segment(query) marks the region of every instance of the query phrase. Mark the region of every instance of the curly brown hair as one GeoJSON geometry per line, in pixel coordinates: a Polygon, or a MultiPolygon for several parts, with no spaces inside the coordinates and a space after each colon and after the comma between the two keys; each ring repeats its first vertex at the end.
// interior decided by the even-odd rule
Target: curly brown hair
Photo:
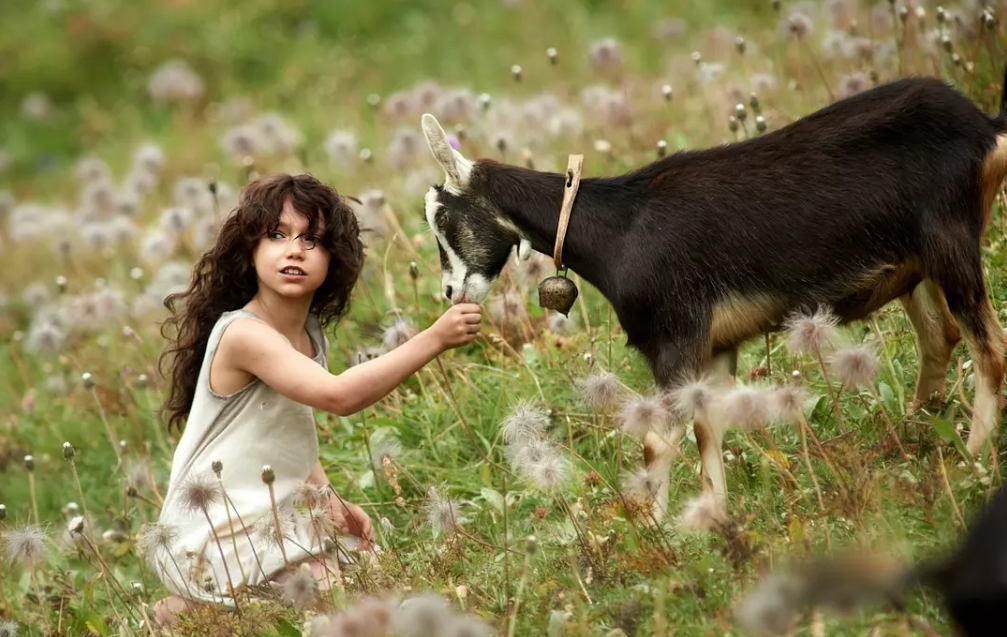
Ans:
{"type": "Polygon", "coordinates": [[[276,228],[285,203],[289,199],[296,210],[308,217],[311,234],[317,233],[320,220],[324,226],[322,244],[331,256],[326,278],[314,294],[309,311],[317,315],[323,328],[343,315],[349,308],[350,297],[363,265],[364,249],[356,216],[343,197],[333,188],[306,174],[276,174],[254,180],[243,187],[238,205],[220,228],[214,245],[202,255],[193,268],[189,286],[185,291],[166,296],[164,303],[172,315],[161,325],[161,333],[170,343],[159,358],[159,368],[164,376],[164,362],[170,360],[171,385],[161,409],[162,419],[166,414],[168,431],[176,426],[181,430],[190,410],[210,333],[222,313],[244,307],[258,291],[258,280],[253,264],[253,252],[262,237],[276,228]]]}

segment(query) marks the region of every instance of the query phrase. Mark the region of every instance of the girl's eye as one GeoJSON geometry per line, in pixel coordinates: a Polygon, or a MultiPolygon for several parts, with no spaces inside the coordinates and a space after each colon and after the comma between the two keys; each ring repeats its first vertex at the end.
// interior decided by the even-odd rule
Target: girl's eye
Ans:
{"type": "Polygon", "coordinates": [[[278,239],[282,239],[283,238],[283,234],[279,232],[273,232],[269,234],[270,238],[278,239]]]}

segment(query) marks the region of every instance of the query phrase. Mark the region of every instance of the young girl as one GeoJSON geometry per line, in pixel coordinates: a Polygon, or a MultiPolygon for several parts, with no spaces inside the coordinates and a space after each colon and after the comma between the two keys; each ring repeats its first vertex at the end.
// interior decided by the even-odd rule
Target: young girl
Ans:
{"type": "Polygon", "coordinates": [[[171,387],[164,404],[169,426],[184,429],[173,457],[169,486],[159,520],[153,560],[161,580],[174,595],[157,603],[155,614],[160,625],[173,623],[176,614],[205,601],[234,606],[232,591],[284,578],[301,565],[307,563],[323,591],[330,585],[334,567],[324,556],[322,531],[346,533],[367,551],[374,536],[369,517],[357,506],[347,503],[332,490],[319,459],[313,408],[347,416],[372,405],[445,350],[471,342],[481,328],[481,308],[474,304],[453,305],[430,327],[391,352],[336,375],[328,372],[326,326],[343,315],[365,258],[355,215],[335,190],[310,176],[281,174],[256,180],[244,187],[237,209],[222,225],[214,246],[196,263],[189,289],[166,299],[176,336],[161,358],[171,357],[171,387]]]}

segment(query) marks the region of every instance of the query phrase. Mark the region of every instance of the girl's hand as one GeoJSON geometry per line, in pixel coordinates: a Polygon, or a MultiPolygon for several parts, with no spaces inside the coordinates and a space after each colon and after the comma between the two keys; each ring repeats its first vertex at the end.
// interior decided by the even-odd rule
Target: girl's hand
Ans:
{"type": "Polygon", "coordinates": [[[334,499],[332,511],[337,528],[340,532],[360,537],[362,541],[361,548],[369,551],[374,538],[374,529],[370,518],[360,506],[340,500],[334,499]]]}
{"type": "Polygon", "coordinates": [[[481,316],[482,308],[478,304],[468,303],[462,303],[452,306],[429,328],[436,336],[443,350],[467,344],[474,340],[481,328],[481,316]]]}

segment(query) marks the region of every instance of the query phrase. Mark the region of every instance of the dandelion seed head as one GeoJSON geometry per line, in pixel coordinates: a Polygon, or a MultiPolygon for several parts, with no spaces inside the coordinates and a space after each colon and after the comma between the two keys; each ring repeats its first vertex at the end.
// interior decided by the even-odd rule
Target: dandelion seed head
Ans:
{"type": "Polygon", "coordinates": [[[68,532],[72,535],[84,533],[83,532],[85,524],[85,520],[83,516],[75,516],[68,521],[67,528],[68,532]]]}
{"type": "Polygon", "coordinates": [[[819,351],[833,339],[838,319],[829,309],[820,308],[811,315],[795,315],[789,318],[785,325],[790,349],[796,354],[811,353],[819,351]]]}
{"type": "Polygon", "coordinates": [[[770,418],[774,421],[787,424],[799,424],[804,418],[804,402],[806,398],[806,392],[802,386],[790,384],[777,386],[772,390],[770,398],[770,418]]]}
{"type": "Polygon", "coordinates": [[[501,423],[501,431],[504,441],[510,445],[519,445],[544,436],[549,423],[549,417],[544,407],[535,405],[524,399],[519,399],[513,410],[501,423]]]}
{"type": "Polygon", "coordinates": [[[408,342],[417,332],[415,325],[407,318],[399,316],[395,318],[392,324],[383,331],[382,341],[386,351],[390,351],[408,342]]]}
{"type": "Polygon", "coordinates": [[[803,583],[789,573],[773,573],[766,577],[741,600],[735,612],[736,619],[741,626],[754,634],[785,634],[792,628],[798,616],[803,597],[803,583]]]}
{"type": "Polygon", "coordinates": [[[221,494],[219,485],[213,478],[209,472],[202,471],[189,474],[181,484],[181,506],[191,514],[202,514],[207,511],[221,499],[221,494]]]}
{"type": "Polygon", "coordinates": [[[652,501],[657,492],[658,482],[644,467],[640,467],[635,470],[626,473],[623,478],[623,492],[627,497],[640,503],[646,503],[652,501]]]}
{"type": "Polygon", "coordinates": [[[447,497],[441,495],[433,486],[428,489],[427,514],[427,520],[436,532],[449,536],[454,534],[457,526],[462,523],[458,504],[447,497]]]}
{"type": "Polygon", "coordinates": [[[660,395],[645,395],[633,397],[626,401],[621,411],[622,429],[625,433],[641,438],[651,431],[660,432],[665,430],[670,420],[670,415],[660,395]]]}
{"type": "Polygon", "coordinates": [[[300,568],[283,583],[282,588],[283,601],[298,610],[302,609],[311,604],[317,597],[319,590],[317,581],[307,566],[300,568]]]}
{"type": "Polygon", "coordinates": [[[153,556],[159,550],[171,551],[170,550],[178,536],[178,529],[172,525],[161,523],[149,523],[144,525],[137,536],[137,542],[142,554],[153,556]]]}
{"type": "Polygon", "coordinates": [[[831,357],[831,367],[847,386],[854,387],[861,385],[870,385],[877,374],[879,367],[879,360],[876,354],[866,345],[848,347],[837,350],[831,357]]]}
{"type": "Polygon", "coordinates": [[[714,388],[707,380],[697,380],[680,385],[669,393],[673,406],[684,418],[689,419],[695,418],[697,414],[701,413],[709,409],[714,399],[714,388]]]}
{"type": "Polygon", "coordinates": [[[528,465],[524,478],[535,488],[546,493],[558,491],[563,487],[570,475],[570,468],[568,459],[557,454],[550,454],[543,457],[539,462],[528,465]]]}
{"type": "Polygon", "coordinates": [[[17,637],[18,633],[18,624],[12,621],[6,620],[0,620],[0,637],[17,637]]]}
{"type": "Polygon", "coordinates": [[[754,429],[762,427],[768,422],[770,415],[769,393],[765,389],[745,386],[734,387],[727,392],[720,406],[720,417],[724,419],[725,423],[733,424],[748,429],[754,429]]]}
{"type": "Polygon", "coordinates": [[[425,593],[404,600],[393,617],[392,622],[392,634],[407,636],[434,635],[443,635],[446,624],[450,621],[451,615],[450,607],[442,596],[431,593],[425,593]]]}
{"type": "Polygon", "coordinates": [[[611,406],[615,401],[621,390],[618,378],[614,373],[607,371],[597,371],[576,383],[581,394],[590,405],[595,408],[601,408],[611,406]]]}
{"type": "Polygon", "coordinates": [[[6,553],[11,562],[21,562],[27,565],[32,565],[45,558],[47,534],[39,527],[34,525],[25,525],[19,528],[9,530],[3,538],[6,546],[6,553]]]}
{"type": "Polygon", "coordinates": [[[691,499],[686,502],[681,513],[678,518],[677,523],[678,528],[684,532],[697,532],[714,531],[726,521],[726,516],[718,504],[715,495],[712,491],[704,491],[701,495],[691,499]]]}

